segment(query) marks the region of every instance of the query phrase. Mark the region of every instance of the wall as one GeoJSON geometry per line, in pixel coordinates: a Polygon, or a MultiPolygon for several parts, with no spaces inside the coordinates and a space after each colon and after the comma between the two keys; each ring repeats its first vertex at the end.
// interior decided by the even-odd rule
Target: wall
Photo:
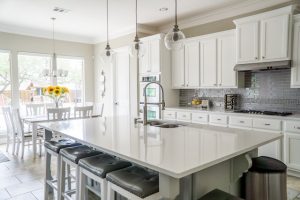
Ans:
{"type": "Polygon", "coordinates": [[[264,12],[270,11],[276,9],[286,6],[294,4],[298,4],[300,7],[300,1],[298,0],[290,0],[292,1],[286,3],[280,4],[275,6],[249,13],[229,18],[214,22],[210,23],[204,24],[190,28],[182,29],[187,38],[192,37],[218,32],[233,29],[235,28],[235,23],[234,25],[233,20],[257,14],[264,12]]]}
{"type": "MultiPolygon", "coordinates": [[[[48,39],[27,36],[0,32],[0,49],[4,50],[8,50],[11,52],[12,72],[14,74],[18,74],[18,70],[17,57],[18,52],[26,52],[48,54],[52,54],[52,40],[48,39]]],[[[60,41],[56,41],[56,52],[58,55],[79,57],[83,57],[85,64],[85,101],[93,101],[94,95],[94,75],[94,64],[93,57],[94,51],[93,45],[73,42],[60,41]]],[[[17,81],[13,78],[17,78],[12,76],[12,85],[15,89],[15,91],[18,91],[17,81]]],[[[16,105],[19,93],[13,94],[12,104],[16,105]]]]}
{"type": "Polygon", "coordinates": [[[190,103],[195,93],[195,92],[205,99],[210,99],[215,105],[221,103],[221,107],[214,106],[215,109],[223,109],[224,105],[224,94],[239,94],[240,109],[256,109],[260,110],[281,111],[295,112],[300,113],[300,89],[295,89],[290,87],[291,70],[287,69],[285,70],[272,71],[254,72],[247,72],[245,76],[245,88],[233,89],[209,89],[187,90],[180,90],[180,106],[188,106],[188,103],[190,103]]]}

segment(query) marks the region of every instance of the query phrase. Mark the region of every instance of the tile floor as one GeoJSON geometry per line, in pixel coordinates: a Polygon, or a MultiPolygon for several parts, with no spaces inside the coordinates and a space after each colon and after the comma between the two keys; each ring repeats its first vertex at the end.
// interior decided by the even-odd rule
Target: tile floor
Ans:
{"type": "MultiPolygon", "coordinates": [[[[25,152],[24,160],[12,155],[5,152],[5,145],[0,145],[0,152],[4,153],[11,160],[7,162],[0,163],[0,200],[43,200],[43,194],[44,164],[44,157],[38,157],[34,160],[32,157],[32,152],[30,149],[26,149],[25,152]]],[[[300,200],[300,178],[288,177],[288,200],[300,200]]]]}

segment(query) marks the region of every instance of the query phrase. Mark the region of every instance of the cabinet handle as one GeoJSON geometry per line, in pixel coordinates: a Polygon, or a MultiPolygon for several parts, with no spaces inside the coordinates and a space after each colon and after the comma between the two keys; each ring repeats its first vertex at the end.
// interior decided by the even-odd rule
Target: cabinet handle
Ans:
{"type": "Polygon", "coordinates": [[[244,121],[240,121],[240,123],[246,123],[244,121]]]}
{"type": "Polygon", "coordinates": [[[263,59],[265,59],[265,56],[262,56],[263,59]]]}
{"type": "Polygon", "coordinates": [[[259,59],[257,58],[259,57],[255,57],[255,60],[259,59]]]}
{"type": "Polygon", "coordinates": [[[186,115],[182,115],[182,117],[186,117],[186,115]]]}
{"type": "Polygon", "coordinates": [[[198,119],[202,119],[204,117],[198,117],[198,119]]]}
{"type": "Polygon", "coordinates": [[[219,121],[221,121],[221,119],[216,119],[219,121]]]}
{"type": "Polygon", "coordinates": [[[266,126],[270,126],[272,124],[266,123],[265,124],[266,126]]]}

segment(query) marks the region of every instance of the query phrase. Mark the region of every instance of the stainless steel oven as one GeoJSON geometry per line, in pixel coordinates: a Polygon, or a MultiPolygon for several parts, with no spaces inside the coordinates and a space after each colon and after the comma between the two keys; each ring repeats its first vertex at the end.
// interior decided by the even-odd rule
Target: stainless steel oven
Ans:
{"type": "MultiPolygon", "coordinates": [[[[161,95],[161,91],[158,85],[156,84],[151,84],[146,88],[147,102],[151,105],[148,105],[148,119],[160,119],[161,114],[160,112],[159,105],[156,105],[154,104],[160,102],[161,95]],[[152,105],[150,104],[153,103],[152,105]]],[[[144,98],[144,87],[150,82],[160,82],[160,75],[156,74],[158,75],[148,75],[140,76],[140,113],[144,112],[143,111],[144,98]]]]}

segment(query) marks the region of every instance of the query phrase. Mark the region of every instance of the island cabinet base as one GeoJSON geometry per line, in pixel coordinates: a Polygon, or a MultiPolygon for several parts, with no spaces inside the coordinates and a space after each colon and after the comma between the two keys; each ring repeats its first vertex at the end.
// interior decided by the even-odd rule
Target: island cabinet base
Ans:
{"type": "Polygon", "coordinates": [[[193,200],[197,200],[203,196],[207,193],[217,188],[237,196],[241,195],[243,185],[241,179],[244,173],[248,171],[252,164],[251,157],[257,157],[257,149],[247,153],[222,162],[188,176],[181,179],[175,179],[165,175],[161,174],[160,177],[160,192],[164,199],[172,199],[186,200],[188,199],[193,200]]]}

